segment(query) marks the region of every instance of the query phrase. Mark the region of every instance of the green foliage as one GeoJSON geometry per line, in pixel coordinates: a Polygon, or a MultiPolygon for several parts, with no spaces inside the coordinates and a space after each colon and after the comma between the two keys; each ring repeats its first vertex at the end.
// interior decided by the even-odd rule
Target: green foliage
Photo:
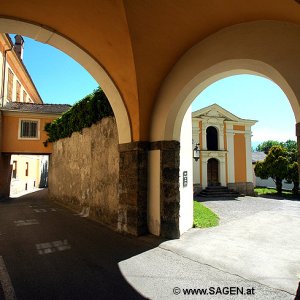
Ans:
{"type": "Polygon", "coordinates": [[[269,178],[269,174],[267,168],[266,170],[264,162],[260,161],[258,161],[255,166],[254,171],[256,176],[260,177],[262,179],[267,179],[269,178]]]}
{"type": "Polygon", "coordinates": [[[287,149],[288,152],[297,151],[297,142],[293,140],[288,140],[285,142],[281,143],[282,146],[287,149]]]}
{"type": "Polygon", "coordinates": [[[256,147],[256,151],[265,152],[263,153],[268,154],[269,150],[274,146],[279,146],[280,144],[280,142],[272,140],[267,140],[269,141],[266,141],[260,144],[256,147]]]}
{"type": "MultiPolygon", "coordinates": [[[[277,194],[277,190],[272,188],[260,187],[256,187],[255,189],[254,187],[255,194],[256,192],[258,196],[264,195],[268,195],[277,194]]],[[[292,193],[287,191],[283,191],[282,194],[286,197],[291,197],[292,195],[292,193]]]]}
{"type": "Polygon", "coordinates": [[[217,226],[219,223],[219,217],[213,212],[208,208],[202,204],[196,201],[194,201],[194,227],[206,228],[209,227],[217,226]]]}
{"type": "Polygon", "coordinates": [[[272,188],[260,187],[259,188],[257,187],[255,188],[254,189],[255,193],[259,196],[261,195],[265,195],[276,194],[277,192],[277,190],[272,188]]]}
{"type": "Polygon", "coordinates": [[[290,154],[287,149],[281,146],[273,146],[270,150],[268,154],[263,162],[257,162],[254,170],[256,175],[257,176],[263,179],[270,177],[275,181],[278,194],[282,194],[282,180],[290,178],[296,180],[298,177],[298,168],[295,167],[299,165],[295,162],[291,162],[291,158],[290,154]]]}
{"type": "Polygon", "coordinates": [[[294,186],[293,187],[293,194],[298,194],[299,184],[299,178],[298,167],[298,163],[296,162],[294,162],[288,165],[288,173],[286,178],[289,183],[293,182],[294,186]]]}
{"type": "Polygon", "coordinates": [[[295,181],[299,182],[298,169],[298,163],[296,162],[291,163],[293,164],[289,164],[288,169],[288,174],[286,179],[291,182],[297,182],[295,181]]]}
{"type": "Polygon", "coordinates": [[[285,142],[281,142],[272,140],[268,140],[260,144],[256,147],[256,151],[260,151],[266,153],[264,154],[268,154],[270,150],[273,146],[280,146],[284,148],[289,152],[297,152],[297,142],[292,140],[288,140],[285,142]]]}
{"type": "Polygon", "coordinates": [[[105,117],[113,116],[113,112],[111,107],[104,93],[99,86],[93,93],[85,97],[81,100],[74,104],[71,109],[66,112],[59,118],[55,120],[51,123],[45,124],[45,130],[48,134],[48,140],[44,143],[46,147],[48,142],[54,142],[62,138],[70,137],[73,132],[82,132],[82,129],[89,127],[93,124],[105,117]]]}

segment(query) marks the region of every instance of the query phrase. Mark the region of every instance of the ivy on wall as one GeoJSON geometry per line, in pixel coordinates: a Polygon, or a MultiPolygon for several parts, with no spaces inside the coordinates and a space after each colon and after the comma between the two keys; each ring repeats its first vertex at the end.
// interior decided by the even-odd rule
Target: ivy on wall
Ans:
{"type": "Polygon", "coordinates": [[[63,138],[70,137],[73,132],[82,132],[82,128],[92,127],[90,126],[105,117],[114,116],[113,111],[106,96],[99,86],[94,92],[87,96],[82,99],[76,103],[66,112],[60,117],[52,122],[45,125],[45,130],[48,134],[48,138],[44,144],[46,147],[49,142],[54,142],[58,140],[63,138]]]}

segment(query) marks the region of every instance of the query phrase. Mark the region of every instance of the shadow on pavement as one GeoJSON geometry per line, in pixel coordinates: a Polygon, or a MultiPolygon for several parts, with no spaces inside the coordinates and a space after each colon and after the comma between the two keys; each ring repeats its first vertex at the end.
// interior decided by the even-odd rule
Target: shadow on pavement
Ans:
{"type": "Polygon", "coordinates": [[[118,266],[119,262],[126,260],[158,246],[163,241],[150,235],[138,238],[123,235],[110,230],[96,222],[80,217],[69,210],[48,200],[47,195],[47,189],[28,194],[18,198],[11,198],[0,202],[0,255],[4,260],[18,299],[143,299],[144,297],[131,287],[122,274],[118,266]],[[35,220],[40,224],[29,226],[15,226],[27,220],[35,220]]]}
{"type": "Polygon", "coordinates": [[[300,195],[286,195],[270,194],[264,194],[257,196],[261,198],[271,199],[284,200],[299,201],[300,199],[300,195]]]}
{"type": "Polygon", "coordinates": [[[236,197],[204,197],[194,196],[194,200],[198,202],[205,202],[216,201],[220,201],[231,200],[240,201],[240,199],[236,197]]]}

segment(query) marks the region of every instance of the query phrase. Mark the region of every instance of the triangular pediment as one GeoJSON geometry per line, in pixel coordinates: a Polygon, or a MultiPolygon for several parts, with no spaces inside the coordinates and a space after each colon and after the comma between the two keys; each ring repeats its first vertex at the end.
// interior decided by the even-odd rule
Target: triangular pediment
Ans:
{"type": "Polygon", "coordinates": [[[255,122],[257,121],[243,119],[236,116],[220,106],[216,104],[211,105],[196,111],[192,113],[192,118],[206,119],[209,118],[221,119],[223,120],[237,122],[255,122]]]}

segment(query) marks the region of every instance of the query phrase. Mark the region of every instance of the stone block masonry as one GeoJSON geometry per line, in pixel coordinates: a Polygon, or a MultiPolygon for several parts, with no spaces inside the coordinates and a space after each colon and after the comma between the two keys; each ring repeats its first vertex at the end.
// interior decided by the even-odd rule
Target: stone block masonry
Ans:
{"type": "Polygon", "coordinates": [[[103,119],[89,128],[84,129],[82,133],[73,133],[70,138],[61,139],[53,144],[53,152],[50,158],[49,175],[49,195],[52,200],[59,202],[82,213],[83,216],[88,216],[117,231],[136,236],[148,233],[147,217],[148,183],[148,152],[152,150],[160,150],[161,154],[160,165],[160,224],[161,228],[160,235],[166,238],[179,238],[179,208],[180,204],[179,183],[179,156],[180,144],[176,141],[144,142],[140,141],[123,144],[118,144],[118,136],[116,123],[113,117],[103,119]]]}
{"type": "Polygon", "coordinates": [[[238,182],[236,183],[228,183],[228,188],[236,191],[241,194],[247,195],[250,196],[255,196],[254,190],[254,186],[252,182],[238,182]]]}
{"type": "Polygon", "coordinates": [[[149,142],[131,142],[133,143],[123,144],[119,146],[120,156],[120,181],[119,186],[120,198],[118,226],[118,230],[124,232],[134,235],[141,235],[148,232],[147,223],[147,176],[148,156],[149,142]]]}
{"type": "Polygon", "coordinates": [[[151,143],[151,150],[160,150],[161,154],[160,167],[160,214],[161,218],[160,223],[161,223],[160,234],[162,237],[169,238],[179,238],[180,234],[179,229],[179,213],[180,203],[179,180],[179,167],[180,161],[179,157],[180,149],[180,143],[177,141],[160,141],[151,143]]]}
{"type": "Polygon", "coordinates": [[[119,161],[118,136],[116,123],[114,117],[109,117],[103,119],[89,128],[83,129],[82,133],[73,133],[71,137],[59,140],[53,144],[53,153],[50,158],[49,177],[49,195],[51,199],[59,202],[80,212],[88,208],[90,217],[110,227],[117,231],[117,225],[119,206],[119,161]]]}

